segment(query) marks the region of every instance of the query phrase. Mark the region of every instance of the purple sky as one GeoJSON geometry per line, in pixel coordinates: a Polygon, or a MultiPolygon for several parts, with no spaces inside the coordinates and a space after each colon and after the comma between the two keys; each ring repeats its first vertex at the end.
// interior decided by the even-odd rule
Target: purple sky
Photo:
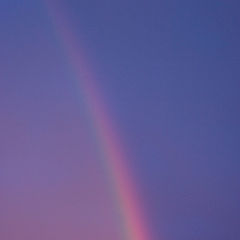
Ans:
{"type": "MultiPolygon", "coordinates": [[[[240,150],[239,146],[240,130],[239,96],[240,82],[240,27],[239,2],[234,0],[225,1],[213,0],[190,1],[162,0],[135,1],[131,0],[114,1],[106,0],[60,0],[77,41],[85,49],[105,98],[131,157],[128,163],[140,190],[149,225],[154,234],[154,240],[178,240],[195,239],[214,240],[239,239],[240,205],[240,150]]],[[[97,145],[81,91],[76,84],[76,76],[66,55],[62,41],[55,28],[44,1],[38,0],[2,0],[0,4],[0,122],[0,240],[46,240],[50,239],[123,240],[124,236],[121,220],[107,171],[97,145]]]]}

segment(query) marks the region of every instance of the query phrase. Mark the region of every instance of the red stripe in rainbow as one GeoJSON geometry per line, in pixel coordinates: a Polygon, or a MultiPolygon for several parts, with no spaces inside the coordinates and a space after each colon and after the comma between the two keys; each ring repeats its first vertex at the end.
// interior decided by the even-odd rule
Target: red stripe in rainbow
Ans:
{"type": "Polygon", "coordinates": [[[103,102],[96,84],[95,78],[87,65],[86,56],[83,51],[79,51],[79,46],[75,41],[72,31],[67,23],[67,19],[62,13],[56,4],[51,3],[47,0],[47,6],[48,6],[56,28],[61,37],[69,59],[72,64],[80,82],[80,86],[83,90],[85,95],[85,99],[93,119],[97,134],[98,139],[100,143],[104,153],[110,173],[114,182],[114,186],[116,190],[117,198],[119,202],[124,220],[128,239],[131,240],[147,240],[151,239],[150,235],[146,226],[139,203],[139,198],[135,190],[136,189],[131,178],[126,165],[127,161],[117,136],[115,128],[110,120],[109,115],[103,102]]]}

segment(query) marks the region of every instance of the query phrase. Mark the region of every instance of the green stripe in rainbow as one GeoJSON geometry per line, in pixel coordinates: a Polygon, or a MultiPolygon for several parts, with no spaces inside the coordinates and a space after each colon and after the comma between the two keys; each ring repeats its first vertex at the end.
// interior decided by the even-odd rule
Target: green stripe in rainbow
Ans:
{"type": "Polygon", "coordinates": [[[151,238],[146,222],[144,220],[143,212],[140,206],[140,202],[132,179],[126,164],[127,160],[120,143],[115,129],[104,104],[98,88],[96,82],[96,77],[92,74],[86,60],[86,56],[83,51],[79,49],[79,43],[77,44],[66,18],[57,4],[47,1],[47,5],[49,9],[50,14],[53,19],[57,31],[60,36],[66,51],[67,56],[75,71],[79,80],[79,86],[83,90],[86,103],[93,120],[99,143],[103,151],[107,165],[114,183],[115,189],[121,210],[128,240],[150,240],[151,238]]]}

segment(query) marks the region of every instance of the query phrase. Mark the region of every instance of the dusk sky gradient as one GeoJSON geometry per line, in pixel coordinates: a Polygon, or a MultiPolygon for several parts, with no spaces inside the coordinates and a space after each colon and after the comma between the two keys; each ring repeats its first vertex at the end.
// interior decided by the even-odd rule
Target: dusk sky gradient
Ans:
{"type": "Polygon", "coordinates": [[[0,7],[0,167],[0,240],[7,240],[164,240],[235,240],[240,239],[240,125],[240,46],[240,2],[236,0],[182,0],[115,1],[105,0],[0,0],[0,7]],[[141,225],[146,237],[129,237],[130,229],[141,225]],[[126,157],[119,157],[117,144],[118,140],[126,157]],[[100,95],[96,97],[87,86],[93,86],[100,95]],[[120,165],[112,163],[111,158],[119,158],[120,165]],[[88,85],[88,73],[92,79],[92,83],[88,85]],[[126,228],[126,220],[131,223],[126,228]],[[124,168],[129,175],[125,175],[124,168]]]}

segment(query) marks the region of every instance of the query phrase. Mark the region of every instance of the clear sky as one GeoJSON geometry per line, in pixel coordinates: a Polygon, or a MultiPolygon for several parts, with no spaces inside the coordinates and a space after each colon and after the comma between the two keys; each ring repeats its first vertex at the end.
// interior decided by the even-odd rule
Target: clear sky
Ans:
{"type": "Polygon", "coordinates": [[[108,170],[92,122],[83,92],[78,83],[79,77],[66,49],[71,45],[71,41],[64,42],[64,35],[70,33],[75,45],[70,47],[76,52],[83,48],[85,55],[80,57],[87,61],[101,92],[128,156],[125,160],[135,183],[147,227],[152,234],[152,240],[177,240],[196,239],[213,240],[240,239],[240,146],[240,114],[239,110],[240,96],[240,3],[236,0],[150,0],[146,1],[120,0],[55,0],[0,0],[0,7],[0,194],[0,240],[46,240],[50,239],[69,240],[126,240],[121,213],[108,170]],[[55,12],[67,29],[62,36],[54,16],[55,12]]]}

